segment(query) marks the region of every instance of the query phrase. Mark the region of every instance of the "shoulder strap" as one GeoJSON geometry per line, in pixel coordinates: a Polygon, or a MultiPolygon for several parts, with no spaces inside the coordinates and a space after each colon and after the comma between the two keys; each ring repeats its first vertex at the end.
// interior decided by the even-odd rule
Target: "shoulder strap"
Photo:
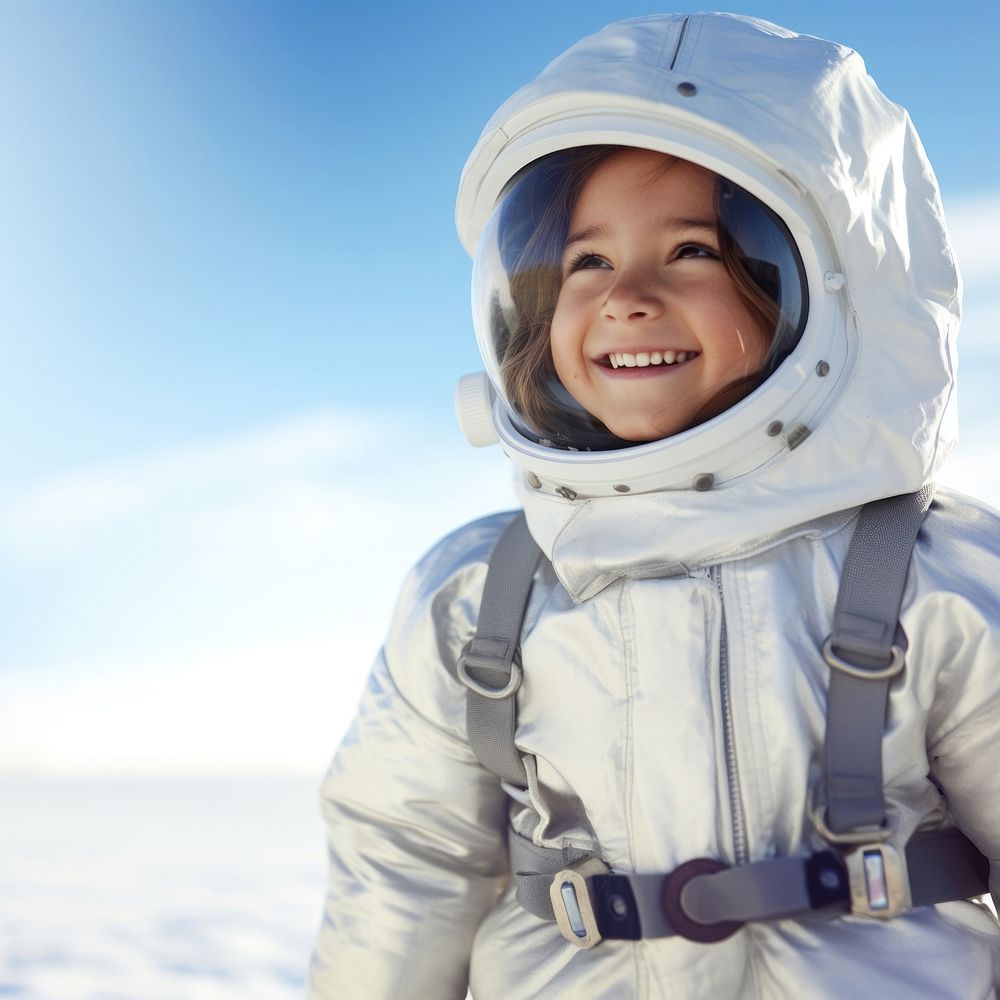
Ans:
{"type": "Polygon", "coordinates": [[[535,572],[543,555],[528,530],[523,512],[518,512],[496,542],[490,557],[475,635],[463,651],[458,664],[458,676],[467,687],[466,712],[468,739],[480,763],[501,778],[522,787],[528,784],[524,764],[514,742],[516,719],[516,694],[523,677],[520,660],[520,632],[535,572]]]}
{"type": "Polygon", "coordinates": [[[882,499],[863,506],[843,567],[831,634],[824,644],[823,654],[831,669],[827,706],[825,757],[826,815],[816,817],[822,833],[824,824],[834,838],[882,829],[885,818],[882,776],[882,741],[890,681],[903,669],[904,652],[895,642],[899,613],[913,547],[933,496],[932,485],[916,493],[882,499]]]}

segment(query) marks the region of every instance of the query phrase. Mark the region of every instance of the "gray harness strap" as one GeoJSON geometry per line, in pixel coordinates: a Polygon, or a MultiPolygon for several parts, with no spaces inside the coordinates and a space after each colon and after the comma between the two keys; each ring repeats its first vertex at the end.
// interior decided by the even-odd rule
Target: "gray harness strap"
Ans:
{"type": "Polygon", "coordinates": [[[826,832],[834,842],[840,836],[863,833],[870,839],[872,831],[882,829],[885,819],[882,772],[882,741],[890,680],[903,668],[903,650],[894,645],[902,599],[913,547],[931,501],[933,489],[927,486],[919,492],[876,501],[863,508],[844,563],[830,637],[824,645],[824,655],[831,668],[827,705],[825,748],[826,832]]]}
{"type": "MultiPolygon", "coordinates": [[[[806,857],[798,856],[764,860],[691,879],[684,896],[685,911],[696,921],[705,925],[805,916],[829,904],[843,912],[847,877],[832,851],[806,857]],[[828,899],[818,898],[824,888],[829,894],[828,899]]],[[[957,828],[915,832],[906,846],[906,859],[912,906],[922,906],[975,896],[986,891],[990,864],[957,828]]],[[[553,876],[585,857],[581,851],[542,848],[510,830],[510,852],[518,900],[524,909],[543,920],[555,920],[550,893],[553,876]]],[[[616,895],[627,899],[637,915],[642,938],[668,936],[679,932],[670,924],[663,907],[664,890],[670,874],[607,874],[595,893],[598,905],[616,895]]],[[[615,937],[611,920],[611,931],[605,937],[615,937]]]]}
{"type": "MultiPolygon", "coordinates": [[[[826,813],[816,812],[817,828],[831,844],[867,844],[855,852],[869,854],[887,834],[882,784],[882,742],[889,683],[903,667],[903,652],[894,643],[911,552],[933,494],[930,487],[914,494],[880,500],[863,508],[844,563],[831,634],[822,651],[832,669],[827,708],[826,757],[826,813]]],[[[545,920],[555,920],[552,885],[556,874],[584,863],[592,866],[585,880],[591,910],[601,937],[633,939],[679,934],[700,941],[722,940],[746,922],[850,909],[858,877],[838,852],[824,851],[809,856],[769,859],[730,869],[710,859],[696,859],[667,874],[615,874],[581,848],[545,848],[510,830],[509,847],[517,899],[525,910],[545,920]]],[[[480,762],[503,779],[525,788],[527,781],[524,763],[514,744],[516,718],[515,695],[522,681],[519,647],[520,631],[535,571],[541,557],[522,514],[513,519],[496,544],[487,573],[477,632],[461,656],[458,674],[467,687],[468,738],[480,762]]],[[[927,905],[977,895],[988,890],[989,862],[957,828],[916,832],[906,845],[906,881],[912,905],[927,905]]]]}
{"type": "Polygon", "coordinates": [[[592,852],[572,847],[548,848],[535,845],[530,839],[508,830],[508,844],[517,900],[524,909],[538,917],[550,921],[555,920],[550,895],[550,887],[554,874],[592,856],[592,852]]]}
{"type": "Polygon", "coordinates": [[[467,687],[466,712],[468,739],[479,761],[499,777],[523,788],[528,784],[524,763],[515,746],[516,710],[515,695],[522,681],[519,640],[521,628],[535,572],[542,555],[528,529],[524,515],[521,511],[513,518],[496,543],[488,567],[475,636],[463,651],[458,664],[459,677],[467,687]]]}

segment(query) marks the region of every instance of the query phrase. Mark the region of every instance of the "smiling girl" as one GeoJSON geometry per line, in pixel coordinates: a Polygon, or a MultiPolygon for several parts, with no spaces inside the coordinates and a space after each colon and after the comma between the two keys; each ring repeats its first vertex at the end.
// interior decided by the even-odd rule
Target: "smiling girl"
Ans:
{"type": "Polygon", "coordinates": [[[441,541],[408,577],[383,653],[322,789],[330,840],[330,893],[312,968],[311,996],[318,998],[497,998],[989,997],[1000,985],[1000,928],[976,896],[1000,886],[1000,518],[983,505],[932,485],[953,444],[959,284],[934,176],[907,114],[881,95],[854,51],[750,18],[711,14],[650,16],[612,25],[572,48],[508,101],[488,124],[464,169],[456,213],[461,238],[474,260],[473,315],[486,373],[462,381],[458,411],[474,444],[500,443],[515,466],[523,512],[478,520],[441,541]]]}

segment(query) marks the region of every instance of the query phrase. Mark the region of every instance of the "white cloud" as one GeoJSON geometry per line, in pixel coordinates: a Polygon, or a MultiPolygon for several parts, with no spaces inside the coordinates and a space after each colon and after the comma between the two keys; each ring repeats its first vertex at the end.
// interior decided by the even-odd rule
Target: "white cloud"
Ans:
{"type": "Polygon", "coordinates": [[[997,461],[996,437],[977,432],[964,436],[955,454],[948,460],[941,477],[941,482],[970,496],[981,500],[1000,511],[1000,465],[997,461]]]}
{"type": "Polygon", "coordinates": [[[427,498],[421,522],[456,526],[463,518],[512,503],[507,464],[498,448],[471,450],[456,432],[444,432],[418,414],[357,411],[309,413],[239,435],[71,470],[50,480],[28,487],[0,506],[0,547],[20,556],[65,556],[94,544],[95,532],[122,532],[135,525],[169,522],[168,530],[212,531],[216,538],[241,535],[240,545],[255,547],[251,529],[261,529],[266,539],[276,528],[283,537],[312,542],[338,537],[375,540],[387,530],[390,534],[427,498]],[[400,428],[406,428],[406,440],[399,441],[400,428]]]}
{"type": "Polygon", "coordinates": [[[994,281],[1000,277],[1000,192],[989,192],[978,195],[962,197],[949,202],[946,207],[947,222],[963,277],[968,287],[994,281]]]}
{"type": "Polygon", "coordinates": [[[352,460],[380,441],[384,426],[382,418],[371,419],[341,412],[320,412],[301,415],[276,425],[217,440],[194,444],[155,454],[117,460],[73,470],[30,488],[0,510],[0,538],[19,548],[44,538],[50,548],[78,530],[139,514],[218,489],[259,484],[306,469],[323,468],[329,472],[337,463],[352,460]]]}
{"type": "Polygon", "coordinates": [[[952,200],[946,207],[948,223],[965,283],[964,315],[959,343],[959,377],[960,441],[958,449],[944,469],[941,481],[1000,509],[1000,467],[996,459],[996,443],[1000,436],[1000,414],[995,405],[995,388],[1000,380],[1000,338],[997,323],[1000,309],[1000,190],[952,200]]]}
{"type": "Polygon", "coordinates": [[[43,680],[26,675],[6,679],[0,709],[0,773],[109,774],[129,775],[216,772],[252,774],[282,772],[320,775],[353,714],[365,675],[382,638],[372,630],[359,629],[347,634],[297,639],[188,659],[164,657],[109,674],[105,663],[66,663],[56,675],[43,680]]]}
{"type": "Polygon", "coordinates": [[[439,537],[470,518],[512,504],[507,462],[497,449],[472,452],[455,434],[436,431],[418,417],[358,414],[311,414],[241,436],[80,470],[26,491],[0,512],[0,539],[13,585],[0,611],[5,647],[0,660],[0,770],[92,773],[322,769],[352,713],[357,693],[385,630],[404,571],[439,537]],[[400,447],[383,429],[405,425],[413,438],[400,447]],[[18,609],[40,607],[34,627],[18,609]]]}

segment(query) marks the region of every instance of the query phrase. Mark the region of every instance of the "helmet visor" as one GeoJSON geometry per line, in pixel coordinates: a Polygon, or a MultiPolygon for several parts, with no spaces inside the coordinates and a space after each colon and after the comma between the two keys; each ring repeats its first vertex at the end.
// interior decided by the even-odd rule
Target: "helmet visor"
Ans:
{"type": "Polygon", "coordinates": [[[786,226],[773,211],[738,185],[693,163],[653,151],[610,146],[591,146],[559,151],[530,164],[508,184],[484,230],[474,267],[473,302],[476,333],[489,376],[519,430],[537,443],[567,449],[608,451],[670,436],[714,417],[756,389],[786,358],[800,338],[807,316],[806,284],[800,255],[786,226]]]}

